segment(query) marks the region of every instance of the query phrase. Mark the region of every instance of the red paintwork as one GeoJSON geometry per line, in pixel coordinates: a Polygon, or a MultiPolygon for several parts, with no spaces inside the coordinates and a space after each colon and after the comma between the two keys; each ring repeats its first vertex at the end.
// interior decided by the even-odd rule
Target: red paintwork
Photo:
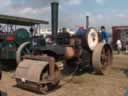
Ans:
{"type": "Polygon", "coordinates": [[[10,35],[8,36],[7,36],[6,40],[9,41],[14,41],[14,36],[10,35]]]}

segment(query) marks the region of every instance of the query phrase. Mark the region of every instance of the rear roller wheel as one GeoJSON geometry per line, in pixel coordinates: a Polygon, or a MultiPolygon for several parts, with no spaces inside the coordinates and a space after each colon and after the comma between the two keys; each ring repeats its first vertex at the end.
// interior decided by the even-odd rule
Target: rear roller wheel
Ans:
{"type": "Polygon", "coordinates": [[[112,63],[112,50],[109,44],[99,43],[96,47],[93,52],[92,60],[93,68],[95,72],[95,73],[100,74],[105,74],[108,70],[109,69],[108,66],[109,68],[112,63]]]}
{"type": "Polygon", "coordinates": [[[54,69],[55,74],[55,78],[53,78],[51,79],[50,75],[49,66],[48,62],[28,60],[25,61],[24,59],[23,62],[22,62],[19,64],[15,74],[16,82],[17,82],[17,86],[23,88],[23,89],[27,89],[32,91],[40,93],[45,94],[49,91],[50,91],[56,88],[60,81],[61,77],[61,73],[59,67],[58,67],[56,63],[55,65],[55,71],[54,69]]]}

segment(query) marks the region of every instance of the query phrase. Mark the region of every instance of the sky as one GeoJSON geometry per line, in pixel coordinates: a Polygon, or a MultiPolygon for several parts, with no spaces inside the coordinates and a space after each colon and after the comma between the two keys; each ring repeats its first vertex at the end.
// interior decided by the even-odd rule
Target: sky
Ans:
{"type": "Polygon", "coordinates": [[[58,1],[59,3],[59,28],[66,27],[74,29],[75,28],[81,26],[85,26],[86,22],[86,20],[85,18],[87,15],[90,16],[90,26],[93,27],[99,28],[102,25],[106,26],[107,30],[110,31],[111,31],[111,27],[115,25],[128,25],[128,0],[0,0],[1,3],[0,8],[0,14],[5,14],[13,16],[27,17],[31,18],[44,20],[48,20],[50,24],[46,27],[50,27],[51,22],[51,17],[50,3],[54,1],[58,1]]]}

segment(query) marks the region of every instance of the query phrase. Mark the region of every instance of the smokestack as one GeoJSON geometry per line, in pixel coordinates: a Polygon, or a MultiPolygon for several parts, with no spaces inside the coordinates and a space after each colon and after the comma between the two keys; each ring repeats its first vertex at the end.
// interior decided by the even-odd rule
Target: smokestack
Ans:
{"type": "Polygon", "coordinates": [[[90,28],[89,27],[89,16],[86,16],[86,29],[90,28]]]}
{"type": "Polygon", "coordinates": [[[58,29],[58,9],[59,3],[57,2],[52,2],[51,5],[51,23],[52,25],[51,26],[53,38],[55,39],[57,35],[58,29]]]}

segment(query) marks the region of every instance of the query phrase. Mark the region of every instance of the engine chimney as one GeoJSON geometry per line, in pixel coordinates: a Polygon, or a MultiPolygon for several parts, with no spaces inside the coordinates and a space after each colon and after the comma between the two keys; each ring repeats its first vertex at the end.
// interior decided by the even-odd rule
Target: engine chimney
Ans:
{"type": "Polygon", "coordinates": [[[89,27],[89,16],[86,16],[86,29],[90,28],[89,27]]]}
{"type": "Polygon", "coordinates": [[[52,2],[51,5],[51,23],[52,35],[54,39],[56,38],[58,30],[58,9],[59,3],[57,2],[52,2]]]}

